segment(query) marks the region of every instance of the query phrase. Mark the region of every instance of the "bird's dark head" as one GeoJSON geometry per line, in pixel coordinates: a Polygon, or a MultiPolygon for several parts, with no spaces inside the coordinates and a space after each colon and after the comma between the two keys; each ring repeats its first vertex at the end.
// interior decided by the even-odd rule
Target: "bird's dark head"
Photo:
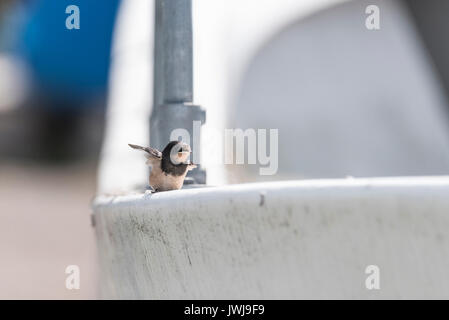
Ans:
{"type": "Polygon", "coordinates": [[[170,141],[164,149],[162,153],[162,158],[168,160],[166,159],[170,159],[170,162],[175,165],[182,164],[186,163],[190,155],[191,151],[191,149],[189,145],[185,143],[177,141],[170,141]]]}

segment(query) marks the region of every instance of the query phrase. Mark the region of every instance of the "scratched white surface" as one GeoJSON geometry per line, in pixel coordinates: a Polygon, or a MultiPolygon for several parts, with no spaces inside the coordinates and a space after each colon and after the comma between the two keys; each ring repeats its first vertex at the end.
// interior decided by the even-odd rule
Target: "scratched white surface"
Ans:
{"type": "Polygon", "coordinates": [[[101,289],[103,298],[171,298],[253,298],[360,298],[364,299],[391,298],[449,298],[449,196],[449,177],[382,178],[278,182],[175,191],[149,195],[137,194],[125,196],[97,198],[94,206],[101,267],[101,289]],[[365,267],[372,264],[380,266],[380,290],[366,290],[365,285],[365,267]]]}

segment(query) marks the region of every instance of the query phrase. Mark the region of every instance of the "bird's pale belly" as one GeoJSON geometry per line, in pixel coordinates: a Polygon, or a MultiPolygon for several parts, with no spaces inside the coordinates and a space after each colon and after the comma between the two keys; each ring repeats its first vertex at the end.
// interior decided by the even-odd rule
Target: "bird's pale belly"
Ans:
{"type": "Polygon", "coordinates": [[[152,166],[150,171],[149,182],[150,186],[156,191],[163,191],[176,190],[181,189],[185,177],[187,172],[184,175],[178,176],[169,175],[164,173],[159,166],[152,166]]]}

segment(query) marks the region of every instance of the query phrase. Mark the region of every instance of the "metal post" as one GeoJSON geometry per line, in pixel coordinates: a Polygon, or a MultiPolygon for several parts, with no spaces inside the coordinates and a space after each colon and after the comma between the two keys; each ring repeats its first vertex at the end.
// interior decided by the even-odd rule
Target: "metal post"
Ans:
{"type": "MultiPolygon", "coordinates": [[[[150,142],[152,146],[162,150],[168,142],[172,131],[179,128],[186,129],[190,135],[190,141],[186,141],[193,147],[193,157],[198,163],[200,148],[199,128],[193,135],[194,121],[205,122],[205,112],[198,106],[191,104],[193,100],[192,22],[191,5],[191,0],[156,0],[155,23],[154,94],[153,109],[150,119],[150,142]]],[[[186,180],[186,183],[195,183],[204,184],[206,179],[205,171],[199,167],[189,173],[190,180],[186,180]]]]}

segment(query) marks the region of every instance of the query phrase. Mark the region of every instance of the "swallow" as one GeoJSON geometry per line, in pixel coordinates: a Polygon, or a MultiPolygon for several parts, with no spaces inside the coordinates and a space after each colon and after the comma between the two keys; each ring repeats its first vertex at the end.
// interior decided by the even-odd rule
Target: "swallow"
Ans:
{"type": "Polygon", "coordinates": [[[191,149],[189,145],[178,141],[170,141],[162,152],[154,148],[141,146],[132,144],[128,144],[131,148],[144,151],[147,159],[146,164],[150,166],[149,184],[152,189],[152,192],[175,190],[181,189],[182,186],[187,173],[197,167],[195,164],[191,163],[188,159],[191,153],[191,149]]]}

